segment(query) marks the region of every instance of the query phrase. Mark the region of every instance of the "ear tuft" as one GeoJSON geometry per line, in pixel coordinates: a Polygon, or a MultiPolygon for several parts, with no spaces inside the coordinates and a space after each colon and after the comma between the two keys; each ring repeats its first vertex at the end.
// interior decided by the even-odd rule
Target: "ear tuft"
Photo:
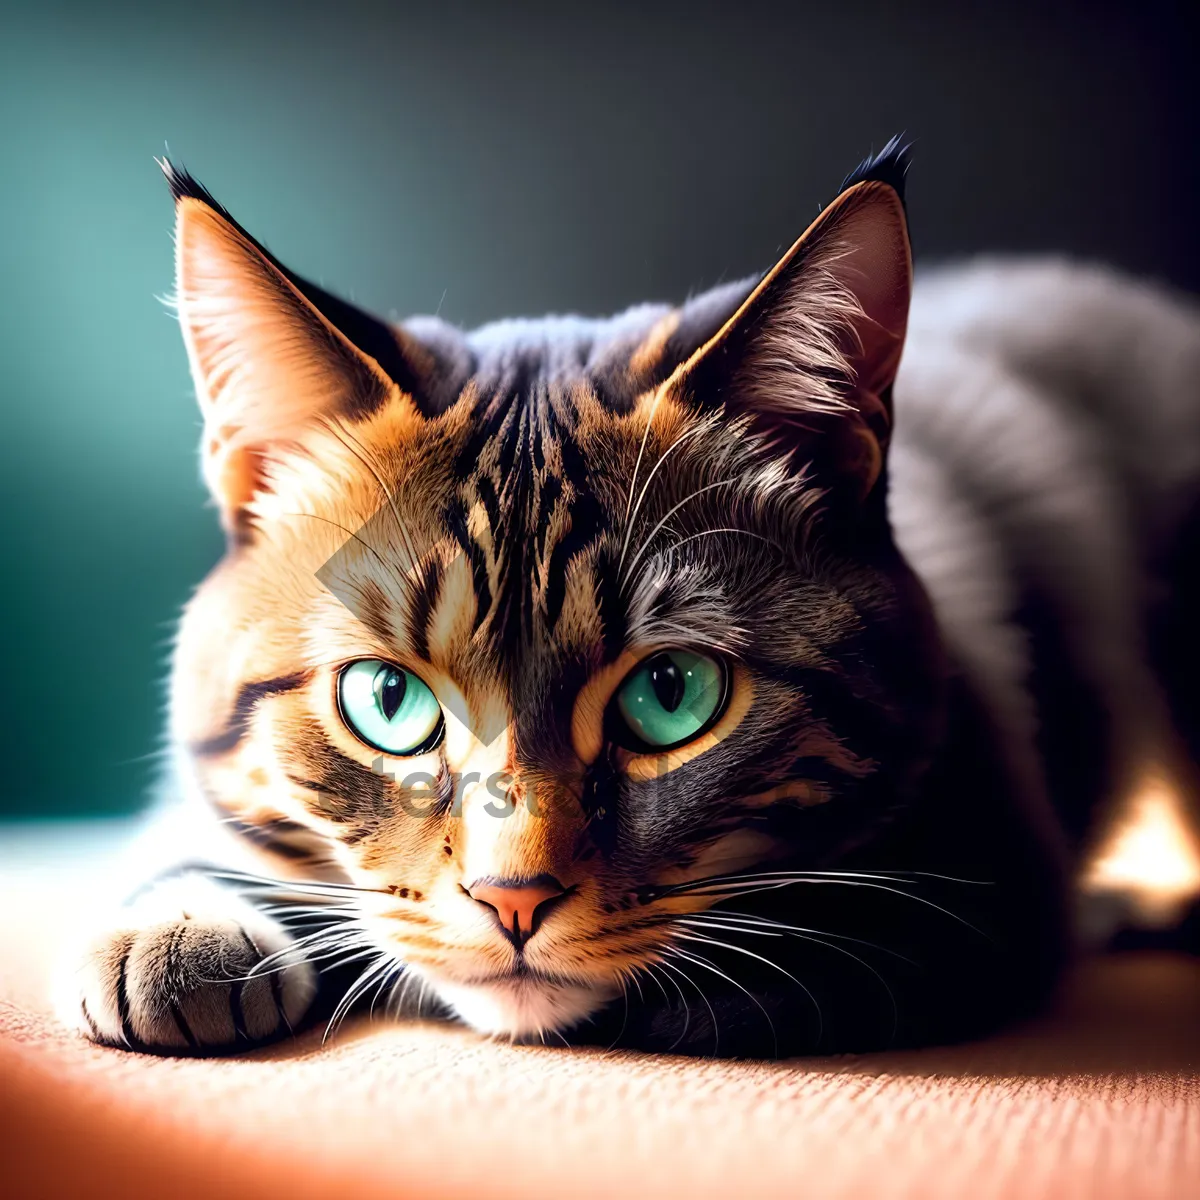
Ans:
{"type": "Polygon", "coordinates": [[[796,473],[817,481],[832,499],[843,497],[860,506],[882,477],[892,425],[891,393],[905,338],[912,273],[904,207],[898,188],[907,165],[906,150],[894,138],[881,154],[862,164],[850,185],[824,210],[712,339],[689,359],[668,382],[687,401],[704,409],[721,408],[730,418],[745,418],[764,451],[783,460],[796,473]]]}
{"type": "Polygon", "coordinates": [[[186,198],[198,200],[232,223],[232,219],[226,209],[184,168],[176,166],[167,157],[154,159],[162,171],[175,204],[186,198]]]}
{"type": "Polygon", "coordinates": [[[890,138],[879,152],[866,158],[843,180],[839,192],[843,192],[860,183],[869,182],[883,183],[892,188],[903,203],[905,199],[905,188],[911,160],[911,144],[904,141],[900,133],[890,138]]]}
{"type": "Polygon", "coordinates": [[[461,348],[444,334],[447,327],[442,326],[441,353],[397,327],[388,324],[294,273],[249,233],[212,194],[186,170],[165,158],[155,160],[162,170],[178,212],[190,201],[195,201],[218,216],[272,267],[330,324],[364,354],[422,410],[430,414],[451,404],[468,372],[461,367],[461,348]]]}

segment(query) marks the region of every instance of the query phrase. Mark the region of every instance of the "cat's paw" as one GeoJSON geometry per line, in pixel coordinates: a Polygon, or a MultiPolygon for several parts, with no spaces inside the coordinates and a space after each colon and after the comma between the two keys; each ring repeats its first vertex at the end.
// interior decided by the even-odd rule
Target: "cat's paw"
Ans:
{"type": "Polygon", "coordinates": [[[202,879],[184,879],[155,889],[149,898],[120,913],[110,927],[87,942],[59,983],[57,1002],[60,1015],[86,1037],[103,1044],[159,1053],[191,1054],[241,1050],[288,1033],[305,1015],[316,989],[316,970],[298,955],[287,953],[294,940],[285,928],[227,890],[202,879]]]}

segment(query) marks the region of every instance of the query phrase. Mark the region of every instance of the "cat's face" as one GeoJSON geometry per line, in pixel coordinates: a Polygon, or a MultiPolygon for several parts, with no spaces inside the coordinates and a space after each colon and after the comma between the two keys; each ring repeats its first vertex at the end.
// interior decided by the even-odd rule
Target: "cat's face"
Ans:
{"type": "Polygon", "coordinates": [[[520,1036],[567,1028],[620,993],[623,982],[671,950],[674,916],[704,908],[715,897],[684,884],[782,861],[818,864],[869,829],[921,765],[937,720],[937,668],[925,600],[889,541],[879,484],[888,437],[888,394],[902,339],[909,274],[901,208],[890,187],[868,182],[832,209],[748,300],[744,289],[604,323],[550,320],[463,335],[427,325],[390,332],[285,273],[187,180],[179,179],[180,312],[206,419],[205,470],[231,534],[231,550],[186,610],[173,685],[174,731],[204,796],[301,877],[333,869],[362,889],[356,900],[367,938],[405,962],[478,1029],[520,1036]]]}

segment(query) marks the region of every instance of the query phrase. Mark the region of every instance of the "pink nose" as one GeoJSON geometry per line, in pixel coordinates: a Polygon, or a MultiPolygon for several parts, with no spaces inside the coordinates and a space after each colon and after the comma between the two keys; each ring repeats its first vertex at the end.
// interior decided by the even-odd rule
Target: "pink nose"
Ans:
{"type": "Polygon", "coordinates": [[[565,893],[565,888],[552,876],[544,874],[530,879],[497,879],[489,877],[480,879],[465,890],[474,900],[493,909],[505,932],[518,948],[535,932],[538,923],[552,902],[561,898],[565,893]]]}

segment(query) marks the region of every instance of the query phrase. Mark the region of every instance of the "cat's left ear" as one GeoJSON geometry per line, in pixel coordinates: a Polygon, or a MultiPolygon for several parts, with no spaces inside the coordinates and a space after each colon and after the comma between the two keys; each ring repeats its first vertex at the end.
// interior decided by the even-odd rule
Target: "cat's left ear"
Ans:
{"type": "Polygon", "coordinates": [[[166,162],[161,163],[176,203],[176,305],[204,422],[202,469],[228,531],[243,534],[250,528],[246,511],[255,494],[269,487],[272,456],[299,441],[309,426],[327,419],[360,419],[391,403],[405,404],[419,421],[416,399],[430,355],[413,339],[293,274],[260,245],[191,177],[166,162]]]}
{"type": "Polygon", "coordinates": [[[841,192],[760,283],[722,329],[685,364],[671,383],[685,401],[706,410],[719,406],[731,417],[744,417],[767,448],[835,496],[860,502],[870,495],[881,477],[892,427],[891,392],[904,344],[912,281],[911,256],[903,198],[907,153],[895,140],[848,178],[841,192]]]}

